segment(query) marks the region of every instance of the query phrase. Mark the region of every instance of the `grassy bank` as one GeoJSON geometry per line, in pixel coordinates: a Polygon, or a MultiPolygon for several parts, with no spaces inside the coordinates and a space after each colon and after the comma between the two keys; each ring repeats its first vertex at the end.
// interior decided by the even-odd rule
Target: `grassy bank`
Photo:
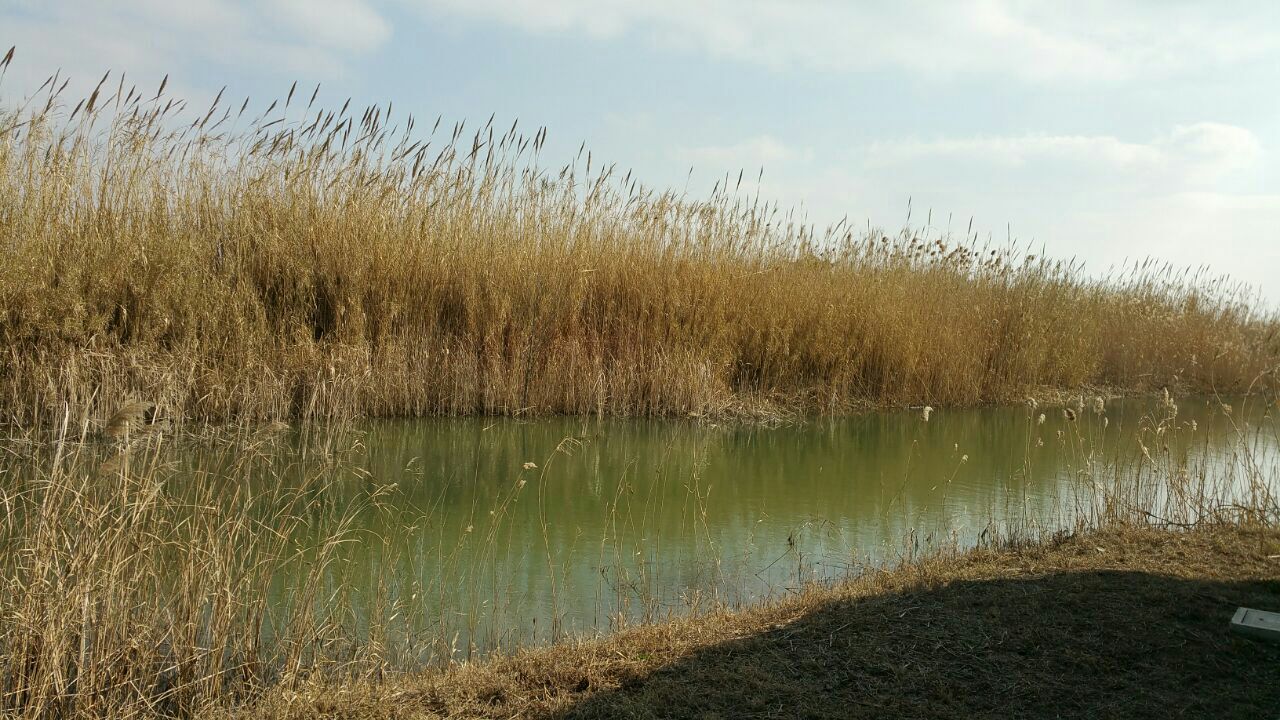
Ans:
{"type": "Polygon", "coordinates": [[[0,139],[0,414],[29,424],[60,416],[104,418],[128,397],[157,400],[168,414],[202,419],[490,413],[686,414],[840,412],[870,404],[961,404],[1018,400],[1045,387],[1243,391],[1275,366],[1280,349],[1276,317],[1257,311],[1244,290],[1221,280],[1146,263],[1099,280],[1077,264],[1037,257],[960,232],[921,227],[888,233],[842,223],[819,229],[751,195],[738,178],[727,178],[705,199],[644,188],[628,174],[585,153],[560,166],[541,156],[547,130],[423,123],[387,107],[318,109],[314,93],[300,89],[269,105],[221,99],[208,108],[192,109],[154,88],[136,89],[111,75],[84,101],[63,98],[58,77],[33,99],[4,97],[0,139]]]}
{"type": "Polygon", "coordinates": [[[321,717],[631,718],[784,717],[830,718],[1117,717],[1269,718],[1280,706],[1280,646],[1233,636],[1227,626],[1237,606],[1280,608],[1280,530],[1255,527],[1203,525],[1189,531],[1122,525],[1013,548],[976,550],[956,557],[936,557],[831,588],[815,588],[770,606],[638,628],[605,639],[529,651],[517,656],[376,683],[313,684],[271,694],[240,716],[275,720],[321,717]]]}

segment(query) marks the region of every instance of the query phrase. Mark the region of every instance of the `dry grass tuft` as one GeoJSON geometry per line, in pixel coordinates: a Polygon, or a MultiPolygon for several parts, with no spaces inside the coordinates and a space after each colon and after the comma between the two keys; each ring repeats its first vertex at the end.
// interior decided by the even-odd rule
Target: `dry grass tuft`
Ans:
{"type": "MultiPolygon", "coordinates": [[[[0,503],[6,510],[0,529],[0,710],[7,717],[191,717],[215,707],[231,707],[267,685],[287,686],[344,654],[340,644],[354,640],[340,624],[342,608],[317,601],[339,545],[350,541],[350,517],[364,506],[338,508],[318,502],[337,473],[332,463],[319,460],[298,487],[280,480],[249,492],[247,482],[273,471],[269,456],[256,456],[240,444],[215,453],[194,471],[194,484],[158,458],[153,444],[78,444],[65,435],[37,445],[31,458],[0,452],[0,503]],[[272,583],[290,583],[292,607],[272,611],[267,600],[272,583]]],[[[142,416],[144,402],[126,407],[125,426],[142,416]]]]}

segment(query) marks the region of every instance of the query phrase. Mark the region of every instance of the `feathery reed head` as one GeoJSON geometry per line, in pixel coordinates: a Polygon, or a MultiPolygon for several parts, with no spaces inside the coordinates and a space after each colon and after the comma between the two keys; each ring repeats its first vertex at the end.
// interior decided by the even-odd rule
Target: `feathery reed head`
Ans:
{"type": "Polygon", "coordinates": [[[119,438],[134,434],[146,427],[154,425],[157,420],[155,403],[147,401],[133,401],[121,406],[107,421],[103,431],[104,435],[111,438],[119,438]]]}

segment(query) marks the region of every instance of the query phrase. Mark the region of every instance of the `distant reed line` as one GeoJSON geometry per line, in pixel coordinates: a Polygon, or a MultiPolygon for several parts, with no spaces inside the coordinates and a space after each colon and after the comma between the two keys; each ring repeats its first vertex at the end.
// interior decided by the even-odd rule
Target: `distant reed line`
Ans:
{"type": "Polygon", "coordinates": [[[855,230],[843,222],[821,229],[746,192],[729,176],[704,200],[648,188],[585,152],[555,171],[540,157],[547,129],[526,133],[518,126],[420,125],[392,107],[320,109],[314,92],[295,90],[260,113],[220,97],[198,111],[156,89],[140,90],[109,73],[88,98],[71,103],[56,75],[31,99],[0,97],[0,218],[0,415],[24,424],[65,414],[103,418],[124,398],[155,400],[171,415],[197,419],[472,414],[578,413],[634,415],[841,413],[869,405],[1017,401],[1041,389],[1103,385],[1125,390],[1242,391],[1256,381],[1269,384],[1280,353],[1277,318],[1231,281],[1148,261],[1098,279],[1080,265],[984,244],[974,235],[855,230]]]}

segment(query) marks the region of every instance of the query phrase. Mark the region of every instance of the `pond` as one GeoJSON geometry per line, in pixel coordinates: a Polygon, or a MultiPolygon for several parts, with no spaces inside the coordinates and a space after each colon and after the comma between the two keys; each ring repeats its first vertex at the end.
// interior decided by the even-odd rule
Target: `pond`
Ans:
{"type": "MultiPolygon", "coordinates": [[[[394,619],[454,654],[589,633],[721,605],[738,606],[792,591],[806,582],[836,579],[931,548],[967,548],[985,537],[1066,527],[1099,507],[1099,489],[1142,495],[1156,517],[1170,498],[1165,484],[1171,475],[1224,503],[1248,488],[1259,466],[1272,472],[1278,435],[1268,407],[1242,402],[1234,412],[1222,400],[1183,400],[1174,417],[1157,401],[1110,402],[1102,414],[1087,408],[1072,421],[1061,407],[1013,407],[934,411],[926,422],[919,408],[775,427],[699,422],[550,418],[527,420],[485,418],[367,421],[359,426],[358,444],[346,455],[340,479],[326,486],[324,505],[348,520],[349,541],[336,550],[328,578],[362,625],[372,616],[394,619]]],[[[285,607],[298,589],[282,578],[272,602],[285,607]]],[[[306,453],[296,437],[280,453],[306,453]]]]}

